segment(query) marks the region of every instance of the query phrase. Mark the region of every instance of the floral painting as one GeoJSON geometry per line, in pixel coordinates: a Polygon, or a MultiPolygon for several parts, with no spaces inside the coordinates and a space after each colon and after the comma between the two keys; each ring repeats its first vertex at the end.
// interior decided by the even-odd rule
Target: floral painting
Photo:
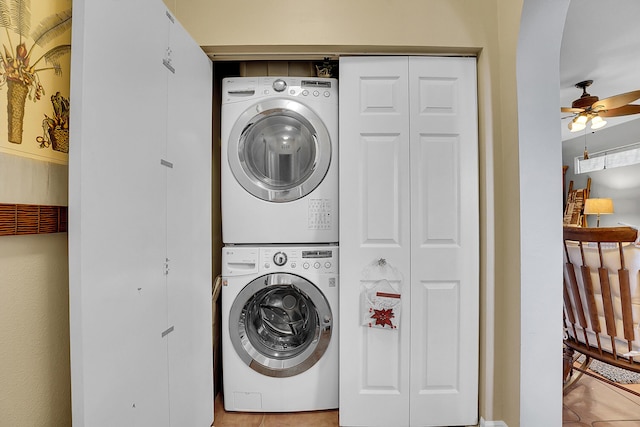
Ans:
{"type": "Polygon", "coordinates": [[[0,125],[0,142],[0,151],[12,154],[64,164],[68,163],[69,139],[69,112],[71,107],[69,103],[71,34],[71,0],[0,0],[0,125]]]}

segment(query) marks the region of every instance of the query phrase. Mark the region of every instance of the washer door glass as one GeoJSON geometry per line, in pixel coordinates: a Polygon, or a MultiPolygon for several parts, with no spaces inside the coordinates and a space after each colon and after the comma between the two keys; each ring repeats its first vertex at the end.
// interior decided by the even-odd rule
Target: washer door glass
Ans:
{"type": "Polygon", "coordinates": [[[307,107],[295,101],[282,99],[274,99],[255,105],[241,115],[231,131],[228,150],[228,159],[232,172],[237,180],[248,192],[261,199],[273,202],[286,202],[301,198],[313,191],[322,181],[328,170],[331,159],[331,141],[325,126],[315,113],[307,107]]]}
{"type": "Polygon", "coordinates": [[[231,340],[238,355],[254,370],[268,376],[277,377],[289,377],[305,371],[315,364],[323,355],[330,341],[332,329],[332,314],[327,300],[314,284],[299,276],[283,273],[260,276],[247,285],[236,298],[231,308],[229,326],[231,340]]]}

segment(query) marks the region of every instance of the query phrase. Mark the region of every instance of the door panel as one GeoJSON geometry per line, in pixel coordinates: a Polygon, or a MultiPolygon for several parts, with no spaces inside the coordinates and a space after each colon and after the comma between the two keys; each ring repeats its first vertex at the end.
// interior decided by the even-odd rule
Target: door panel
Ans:
{"type": "Polygon", "coordinates": [[[401,181],[400,174],[404,172],[400,167],[401,163],[399,157],[402,153],[400,134],[370,134],[361,136],[360,149],[363,159],[360,165],[362,171],[361,188],[364,208],[362,222],[362,244],[378,247],[382,245],[400,245],[401,226],[400,217],[401,211],[398,201],[401,189],[398,187],[401,181]]]}
{"type": "Polygon", "coordinates": [[[361,341],[363,344],[362,353],[359,358],[362,367],[360,374],[362,378],[360,386],[361,393],[365,395],[373,395],[377,394],[388,395],[400,395],[404,385],[402,379],[403,371],[401,361],[402,354],[400,342],[400,334],[381,329],[361,327],[362,335],[361,341]]]}
{"type": "MultiPolygon", "coordinates": [[[[367,275],[381,258],[409,278],[409,200],[408,141],[409,135],[407,58],[342,58],[340,66],[340,241],[341,247],[340,362],[341,370],[340,393],[340,423],[345,426],[408,425],[409,345],[408,311],[403,311],[399,330],[386,330],[363,327],[359,301],[362,290],[374,283],[376,279],[367,275]]],[[[408,292],[408,283],[395,282],[398,292],[408,292]]]]}
{"type": "MultiPolygon", "coordinates": [[[[168,49],[169,23],[164,5],[154,2],[121,2],[80,0],[74,2],[72,73],[74,77],[71,84],[72,119],[69,170],[69,271],[72,407],[74,426],[170,426],[170,412],[168,332],[169,316],[168,292],[164,266],[167,253],[167,167],[161,163],[167,159],[168,85],[167,68],[162,65],[168,49]]],[[[205,374],[197,380],[213,382],[205,374]]],[[[210,328],[203,339],[211,338],[210,328]]],[[[206,420],[212,419],[210,409],[206,420]]],[[[205,125],[210,128],[210,116],[205,125]]],[[[202,195],[210,198],[210,191],[202,195]]]]}
{"type": "Polygon", "coordinates": [[[416,222],[418,234],[421,238],[420,245],[456,245],[458,241],[460,220],[460,211],[459,180],[460,170],[458,162],[459,154],[459,140],[454,136],[428,135],[420,135],[416,148],[420,151],[411,155],[418,157],[420,166],[417,182],[413,184],[417,186],[418,199],[414,200],[420,213],[416,222]]]}
{"type": "Polygon", "coordinates": [[[212,93],[211,62],[179,23],[166,17],[169,27],[172,71],[164,66],[168,81],[168,120],[166,125],[167,139],[167,160],[172,166],[164,168],[167,175],[167,262],[168,328],[174,328],[168,335],[169,393],[171,426],[203,426],[211,424],[213,395],[212,381],[213,375],[211,319],[212,270],[211,225],[212,93]]]}
{"type": "Polygon", "coordinates": [[[479,285],[479,223],[476,84],[475,58],[416,58],[409,58],[411,113],[411,237],[411,418],[414,425],[450,425],[471,425],[477,422],[479,285]]]}
{"type": "Polygon", "coordinates": [[[166,291],[161,264],[165,243],[165,176],[160,164],[166,138],[156,122],[165,120],[166,112],[154,99],[166,99],[166,79],[161,69],[147,65],[158,62],[166,47],[166,24],[162,18],[163,7],[150,7],[148,2],[121,3],[117,9],[109,2],[82,1],[74,3],[71,103],[72,119],[69,170],[69,230],[72,403],[74,426],[142,425],[168,426],[168,409],[166,345],[160,337],[166,321],[166,291]],[[139,31],[139,20],[148,21],[144,31],[139,31]],[[127,72],[140,72],[145,77],[127,76],[127,72]],[[119,31],[113,31],[115,21],[119,31]]]}
{"type": "Polygon", "coordinates": [[[449,393],[459,393],[459,386],[458,367],[460,355],[458,350],[461,332],[459,320],[460,300],[460,288],[457,282],[432,282],[422,281],[420,285],[412,290],[412,299],[418,300],[421,310],[413,313],[416,324],[437,325],[437,327],[431,327],[421,341],[412,346],[412,351],[423,363],[418,365],[419,372],[412,372],[412,377],[418,381],[417,389],[420,395],[449,393]],[[448,319],[444,323],[443,319],[448,319]]]}

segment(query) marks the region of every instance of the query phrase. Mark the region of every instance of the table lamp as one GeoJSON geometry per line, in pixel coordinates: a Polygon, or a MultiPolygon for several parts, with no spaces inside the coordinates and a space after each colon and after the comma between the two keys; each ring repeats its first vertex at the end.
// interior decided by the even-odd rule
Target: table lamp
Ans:
{"type": "Polygon", "coordinates": [[[614,209],[612,199],[608,198],[588,198],[585,200],[584,211],[585,215],[593,214],[597,214],[597,227],[599,227],[600,217],[601,214],[610,214],[614,213],[614,209]]]}

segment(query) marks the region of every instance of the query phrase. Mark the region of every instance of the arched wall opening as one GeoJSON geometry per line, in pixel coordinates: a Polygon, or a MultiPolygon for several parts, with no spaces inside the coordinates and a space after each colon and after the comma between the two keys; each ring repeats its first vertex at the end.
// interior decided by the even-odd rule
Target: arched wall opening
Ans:
{"type": "Polygon", "coordinates": [[[562,416],[562,254],[561,248],[562,230],[562,162],[561,137],[558,120],[560,84],[559,73],[560,51],[565,20],[570,0],[524,0],[517,51],[517,74],[520,211],[520,266],[521,288],[520,337],[520,427],[561,425],[562,416]]]}

